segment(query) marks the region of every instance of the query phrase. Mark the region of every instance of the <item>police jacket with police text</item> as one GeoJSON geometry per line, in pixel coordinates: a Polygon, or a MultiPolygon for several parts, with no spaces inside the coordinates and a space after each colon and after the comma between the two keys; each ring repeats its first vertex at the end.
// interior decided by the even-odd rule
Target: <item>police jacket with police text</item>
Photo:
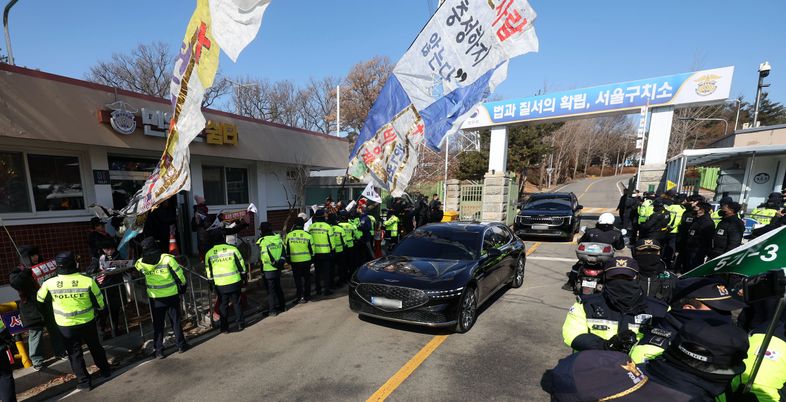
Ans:
{"type": "Polygon", "coordinates": [[[646,221],[640,224],[639,229],[639,238],[643,238],[654,239],[662,242],[666,237],[669,232],[669,224],[671,217],[668,211],[661,209],[660,210],[656,210],[648,217],[646,221]]]}
{"type": "Polygon", "coordinates": [[[704,214],[694,220],[688,231],[686,240],[685,241],[685,246],[694,252],[701,252],[705,253],[711,251],[713,238],[715,231],[715,227],[714,223],[708,214],[704,214]]]}
{"type": "Polygon", "coordinates": [[[619,311],[611,306],[606,300],[602,293],[580,296],[580,301],[576,303],[570,308],[563,327],[563,339],[566,345],[577,351],[586,350],[604,350],[606,341],[627,329],[632,331],[640,336],[640,329],[642,325],[649,325],[652,319],[664,317],[668,310],[668,305],[660,300],[644,296],[645,303],[642,309],[625,313],[619,311]]]}
{"type": "Polygon", "coordinates": [[[689,235],[690,229],[694,222],[697,218],[695,213],[691,210],[686,210],[683,215],[680,223],[678,228],[677,237],[677,245],[684,245],[686,242],[689,235]]]}
{"type": "Polygon", "coordinates": [[[590,229],[582,236],[579,242],[593,242],[609,244],[613,246],[616,250],[620,250],[624,248],[624,240],[620,231],[616,229],[611,225],[598,225],[598,227],[590,229]]]}
{"type": "Polygon", "coordinates": [[[737,247],[741,244],[745,228],[743,221],[735,215],[723,217],[717,226],[713,239],[711,252],[709,252],[711,259],[737,247]]]}

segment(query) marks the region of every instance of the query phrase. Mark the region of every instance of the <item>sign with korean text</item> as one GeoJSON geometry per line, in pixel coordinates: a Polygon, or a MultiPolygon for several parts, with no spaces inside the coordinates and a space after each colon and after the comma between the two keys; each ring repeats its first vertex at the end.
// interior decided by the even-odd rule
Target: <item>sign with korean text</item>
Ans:
{"type": "MultiPolygon", "coordinates": [[[[143,130],[144,135],[153,137],[166,138],[170,127],[171,113],[147,108],[140,108],[138,115],[131,114],[135,121],[134,129],[129,132],[120,132],[115,126],[111,124],[112,114],[109,110],[98,110],[99,121],[106,124],[110,124],[115,131],[125,135],[132,134],[136,127],[141,126],[143,130]]],[[[239,137],[237,125],[231,123],[208,120],[204,129],[195,137],[194,142],[199,142],[214,145],[237,145],[239,137]]]]}
{"type": "Polygon", "coordinates": [[[369,113],[350,156],[348,173],[355,177],[372,179],[377,185],[391,192],[392,196],[400,196],[406,188],[417,165],[420,143],[438,151],[445,137],[457,131],[474,110],[507,76],[508,61],[512,58],[538,49],[538,41],[533,24],[537,14],[526,0],[490,0],[484,1],[444,0],[394,68],[369,113]]]}
{"type": "Polygon", "coordinates": [[[34,277],[38,283],[40,285],[48,279],[57,275],[57,267],[56,263],[54,259],[52,259],[36,265],[32,266],[31,269],[34,277]]]}
{"type": "Polygon", "coordinates": [[[729,96],[734,70],[733,66],[673,75],[572,90],[524,98],[484,103],[478,106],[461,128],[467,129],[547,119],[635,110],[644,107],[714,103],[726,100],[729,96]]]}
{"type": "Polygon", "coordinates": [[[23,332],[27,330],[24,325],[19,310],[13,310],[11,311],[0,314],[0,317],[11,335],[15,335],[23,332]]]}
{"type": "Polygon", "coordinates": [[[734,273],[747,276],[751,276],[764,273],[770,270],[786,267],[786,250],[780,250],[786,243],[786,225],[777,229],[773,230],[705,263],[683,275],[683,277],[694,277],[725,273],[734,273]]]}

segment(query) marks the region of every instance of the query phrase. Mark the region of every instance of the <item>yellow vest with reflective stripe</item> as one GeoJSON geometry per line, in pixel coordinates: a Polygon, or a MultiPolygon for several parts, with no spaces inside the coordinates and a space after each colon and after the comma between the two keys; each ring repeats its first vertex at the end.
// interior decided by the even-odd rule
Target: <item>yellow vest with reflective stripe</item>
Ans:
{"type": "Polygon", "coordinates": [[[351,223],[347,222],[342,222],[338,224],[343,229],[345,233],[344,240],[344,245],[349,248],[354,247],[355,233],[356,232],[355,228],[351,223]]]}
{"type": "Polygon", "coordinates": [[[654,212],[654,208],[652,204],[652,200],[646,198],[638,208],[638,223],[640,224],[645,222],[654,212]]]}
{"type": "Polygon", "coordinates": [[[769,224],[774,216],[777,214],[777,210],[770,208],[755,208],[751,213],[751,218],[755,219],[759,223],[765,225],[769,224]]]}
{"type": "Polygon", "coordinates": [[[331,238],[333,235],[332,227],[326,222],[315,222],[309,227],[308,231],[311,235],[313,240],[312,246],[315,254],[330,254],[333,249],[331,245],[331,238]]]}
{"type": "Polygon", "coordinates": [[[339,252],[339,253],[344,251],[344,247],[345,243],[344,238],[347,236],[343,228],[339,225],[335,225],[331,227],[333,232],[331,239],[333,248],[334,246],[334,251],[339,252]]]}
{"type": "Polygon", "coordinates": [[[679,225],[682,219],[685,209],[680,205],[675,204],[664,207],[669,213],[671,218],[669,224],[671,228],[671,233],[677,233],[678,231],[679,225]]]}
{"type": "Polygon", "coordinates": [[[394,215],[390,217],[390,218],[383,222],[384,227],[386,232],[390,232],[390,237],[398,237],[398,230],[399,218],[395,215],[394,215]]]}
{"type": "Polygon", "coordinates": [[[87,323],[95,319],[95,307],[90,295],[95,298],[99,309],[104,309],[104,298],[96,282],[91,278],[78,273],[63,275],[58,275],[45,281],[37,293],[37,301],[44,302],[51,294],[55,320],[58,326],[69,327],[87,323]]]}
{"type": "Polygon", "coordinates": [[[290,262],[294,263],[311,261],[313,253],[312,236],[307,232],[301,229],[297,229],[288,233],[285,239],[287,250],[287,254],[290,262]]]}
{"type": "Polygon", "coordinates": [[[140,259],[136,261],[135,268],[143,274],[145,278],[147,293],[150,298],[161,298],[173,296],[178,294],[178,290],[176,281],[171,272],[173,271],[182,285],[185,285],[186,281],[181,267],[172,255],[168,254],[162,254],[159,260],[156,264],[146,264],[140,259]]]}
{"type": "Polygon", "coordinates": [[[280,236],[276,235],[269,235],[259,239],[257,243],[260,250],[260,258],[263,263],[263,271],[276,271],[277,269],[274,264],[281,259],[283,252],[283,243],[280,236]]]}
{"type": "Polygon", "coordinates": [[[224,286],[234,284],[242,280],[241,274],[245,274],[245,263],[238,249],[234,246],[226,244],[219,244],[210,249],[205,256],[206,271],[208,279],[212,279],[216,286],[224,286]],[[239,263],[241,269],[239,272],[236,263],[239,263]]]}
{"type": "MultiPolygon", "coordinates": [[[[777,401],[780,399],[779,394],[779,390],[786,382],[786,342],[777,336],[773,336],[768,347],[760,368],[757,373],[751,392],[755,394],[759,401],[777,401]]],[[[735,377],[732,386],[733,390],[744,386],[748,381],[752,372],[755,359],[763,342],[765,334],[759,333],[749,336],[749,345],[748,356],[744,362],[746,367],[745,371],[740,378],[739,376],[735,377]]]]}
{"type": "Polygon", "coordinates": [[[371,224],[372,232],[376,230],[376,226],[377,222],[375,217],[372,215],[367,215],[371,222],[371,224]]]}

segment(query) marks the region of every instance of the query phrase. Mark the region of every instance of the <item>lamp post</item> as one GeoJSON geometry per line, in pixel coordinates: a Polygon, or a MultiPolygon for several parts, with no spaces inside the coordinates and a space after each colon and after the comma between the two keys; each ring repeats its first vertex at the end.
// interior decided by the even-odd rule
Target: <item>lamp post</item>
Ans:
{"type": "Polygon", "coordinates": [[[734,100],[737,104],[737,109],[734,127],[734,132],[736,132],[738,125],[739,118],[741,106],[742,101],[739,99],[734,99],[734,100]]]}
{"type": "Polygon", "coordinates": [[[766,61],[763,63],[761,63],[758,69],[759,74],[759,78],[758,82],[752,123],[751,123],[754,128],[757,126],[758,114],[759,111],[762,88],[769,87],[771,84],[764,84],[763,80],[768,76],[771,70],[770,64],[766,61]]]}
{"type": "Polygon", "coordinates": [[[8,64],[15,65],[12,51],[10,35],[8,27],[8,18],[11,8],[16,4],[18,0],[11,0],[4,8],[3,18],[3,22],[5,38],[6,46],[8,54],[8,64]]]}

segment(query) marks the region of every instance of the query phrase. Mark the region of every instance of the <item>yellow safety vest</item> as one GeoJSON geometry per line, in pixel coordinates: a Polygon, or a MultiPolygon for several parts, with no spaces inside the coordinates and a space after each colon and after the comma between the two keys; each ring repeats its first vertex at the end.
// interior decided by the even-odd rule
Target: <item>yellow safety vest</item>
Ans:
{"type": "MultiPolygon", "coordinates": [[[[759,401],[780,401],[779,391],[786,382],[786,342],[777,336],[773,336],[768,347],[764,358],[754,381],[751,392],[757,397],[759,401]]],[[[748,356],[744,362],[747,370],[740,376],[735,377],[732,383],[732,388],[735,389],[745,386],[750,378],[755,360],[763,341],[765,334],[761,333],[757,333],[750,336],[749,341],[749,345],[748,356]]]]}
{"type": "Polygon", "coordinates": [[[150,298],[161,298],[173,296],[178,294],[178,290],[176,281],[172,274],[174,272],[182,286],[186,284],[186,280],[181,267],[173,256],[169,254],[162,254],[159,260],[156,264],[146,264],[140,259],[136,261],[135,268],[143,274],[145,278],[147,293],[150,298]]]}
{"type": "Polygon", "coordinates": [[[205,262],[207,277],[209,280],[213,280],[216,286],[225,286],[234,284],[240,282],[242,278],[241,274],[245,274],[245,264],[242,256],[238,249],[234,246],[226,244],[219,244],[210,249],[205,256],[205,262]],[[238,271],[238,262],[240,268],[238,271]]]}
{"type": "Polygon", "coordinates": [[[768,208],[755,208],[751,213],[751,218],[755,219],[759,223],[763,225],[769,224],[774,216],[776,215],[777,211],[776,209],[768,208]]]}
{"type": "Polygon", "coordinates": [[[354,225],[348,222],[342,222],[338,224],[343,228],[346,235],[343,237],[346,248],[354,248],[354,241],[356,237],[356,231],[354,225]]]}
{"type": "Polygon", "coordinates": [[[347,235],[343,228],[339,225],[335,225],[331,227],[333,231],[332,239],[331,243],[335,251],[339,253],[344,251],[344,247],[345,243],[344,239],[347,235]]]}
{"type": "Polygon", "coordinates": [[[308,230],[313,239],[313,244],[314,254],[330,254],[334,247],[331,244],[331,239],[333,235],[333,230],[331,226],[325,222],[316,222],[311,224],[308,230]]]}
{"type": "Polygon", "coordinates": [[[52,295],[52,305],[57,325],[64,327],[70,327],[94,321],[96,308],[100,310],[104,308],[104,298],[95,280],[79,273],[58,275],[45,281],[37,293],[37,300],[44,303],[48,296],[52,295]]]}
{"type": "Polygon", "coordinates": [[[671,218],[668,226],[672,228],[670,233],[677,233],[683,215],[685,211],[685,208],[678,204],[675,204],[664,207],[669,213],[671,218]]]}
{"type": "Polygon", "coordinates": [[[383,223],[385,230],[385,231],[390,233],[390,237],[398,237],[398,230],[399,218],[395,215],[393,215],[383,223]]]}
{"type": "Polygon", "coordinates": [[[645,199],[642,204],[638,208],[638,223],[640,224],[645,222],[654,212],[654,208],[652,204],[652,200],[648,199],[645,199]]]}
{"type": "Polygon", "coordinates": [[[263,264],[263,271],[276,271],[277,269],[275,263],[280,260],[283,254],[283,243],[280,236],[276,235],[271,235],[260,238],[257,242],[260,252],[260,258],[263,264]]]}
{"type": "Polygon", "coordinates": [[[297,229],[288,233],[286,237],[287,254],[291,263],[295,263],[311,261],[313,253],[313,248],[312,244],[313,240],[311,235],[307,232],[301,229],[297,229]]]}

